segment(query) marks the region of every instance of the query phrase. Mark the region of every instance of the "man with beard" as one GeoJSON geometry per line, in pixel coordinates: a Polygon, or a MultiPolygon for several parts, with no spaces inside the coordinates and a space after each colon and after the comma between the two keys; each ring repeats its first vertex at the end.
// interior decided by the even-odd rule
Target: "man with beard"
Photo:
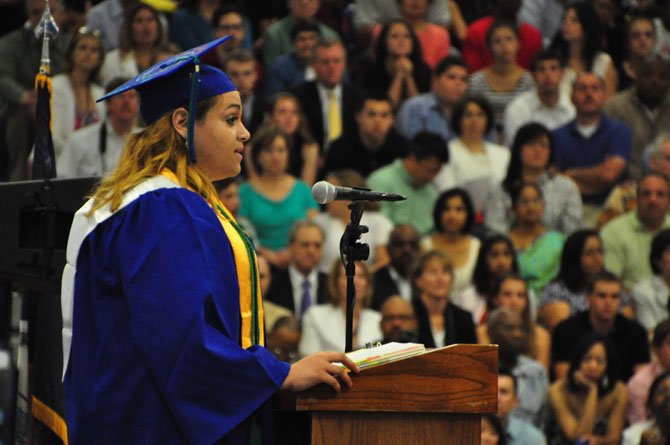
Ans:
{"type": "Polygon", "coordinates": [[[390,264],[378,270],[373,277],[373,284],[372,309],[379,310],[382,306],[383,302],[392,295],[400,295],[407,303],[411,301],[412,294],[411,269],[420,252],[420,236],[416,229],[410,224],[399,224],[390,233],[387,247],[390,259],[390,264]]]}
{"type": "Polygon", "coordinates": [[[646,330],[637,322],[629,319],[619,313],[621,299],[622,285],[618,278],[610,272],[604,271],[597,274],[591,281],[587,290],[588,310],[576,314],[558,324],[552,335],[552,360],[554,373],[557,379],[565,378],[569,369],[574,346],[583,336],[592,333],[596,333],[606,338],[612,346],[615,356],[610,365],[618,367],[618,377],[625,382],[639,369],[650,360],[649,348],[646,330]]]}
{"type": "Polygon", "coordinates": [[[637,209],[628,212],[614,219],[604,226],[601,232],[604,245],[606,268],[621,279],[626,289],[630,290],[641,280],[652,275],[651,266],[648,259],[653,236],[661,230],[670,227],[670,216],[666,215],[670,202],[670,184],[668,178],[662,174],[655,172],[651,172],[642,177],[638,185],[638,198],[637,209]]]}
{"type": "Polygon", "coordinates": [[[511,370],[511,374],[516,378],[517,384],[516,393],[520,402],[511,415],[532,423],[541,430],[544,426],[547,406],[547,393],[549,384],[547,372],[543,365],[522,353],[526,348],[527,338],[520,315],[506,307],[500,307],[492,312],[487,321],[487,330],[491,343],[499,345],[499,368],[511,370]]]}
{"type": "Polygon", "coordinates": [[[380,328],[383,335],[381,343],[396,342],[416,342],[418,337],[417,332],[417,321],[412,304],[407,301],[398,295],[390,296],[383,304],[380,311],[382,316],[380,323],[380,328]]]}
{"type": "Polygon", "coordinates": [[[654,55],[650,59],[636,61],[634,68],[636,74],[633,86],[613,96],[607,103],[604,110],[607,115],[628,124],[632,130],[633,138],[631,158],[631,173],[634,178],[638,178],[643,172],[643,151],[661,131],[670,128],[670,78],[668,74],[670,67],[670,62],[659,55],[654,55]]]}

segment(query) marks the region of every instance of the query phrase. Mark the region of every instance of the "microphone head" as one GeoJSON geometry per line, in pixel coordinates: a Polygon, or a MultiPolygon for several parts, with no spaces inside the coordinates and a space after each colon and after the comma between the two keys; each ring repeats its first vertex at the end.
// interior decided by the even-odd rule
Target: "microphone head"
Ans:
{"type": "Polygon", "coordinates": [[[326,204],[333,201],[336,196],[336,188],[331,184],[325,181],[319,181],[313,185],[312,190],[312,196],[314,200],[321,204],[326,204]]]}

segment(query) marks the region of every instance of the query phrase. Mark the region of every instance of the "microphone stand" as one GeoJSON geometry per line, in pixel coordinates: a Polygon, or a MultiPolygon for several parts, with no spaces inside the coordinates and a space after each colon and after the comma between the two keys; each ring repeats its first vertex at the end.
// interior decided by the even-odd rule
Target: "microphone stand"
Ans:
{"type": "Polygon", "coordinates": [[[350,352],[354,349],[352,348],[353,334],[353,315],[356,297],[356,291],[354,283],[355,271],[355,261],[360,261],[367,260],[369,256],[369,245],[359,242],[361,235],[368,232],[368,227],[360,225],[360,221],[363,213],[364,207],[367,201],[353,201],[347,206],[351,211],[350,222],[346,227],[340,241],[340,249],[341,259],[344,266],[347,280],[346,285],[346,327],[345,352],[350,352]]]}

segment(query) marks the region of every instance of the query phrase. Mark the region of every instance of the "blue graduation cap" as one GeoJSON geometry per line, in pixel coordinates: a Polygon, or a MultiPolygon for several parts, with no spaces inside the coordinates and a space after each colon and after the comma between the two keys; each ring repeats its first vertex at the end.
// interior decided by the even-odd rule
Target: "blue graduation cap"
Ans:
{"type": "Polygon", "coordinates": [[[146,123],[151,124],[166,113],[179,107],[188,105],[189,118],[188,125],[187,145],[190,162],[195,163],[194,131],[195,119],[195,107],[198,102],[237,89],[229,77],[223,71],[208,65],[201,65],[198,58],[233,36],[229,35],[170,57],[156,64],[144,71],[134,78],[100,98],[97,102],[103,101],[131,89],[136,89],[140,96],[140,111],[146,123]]]}

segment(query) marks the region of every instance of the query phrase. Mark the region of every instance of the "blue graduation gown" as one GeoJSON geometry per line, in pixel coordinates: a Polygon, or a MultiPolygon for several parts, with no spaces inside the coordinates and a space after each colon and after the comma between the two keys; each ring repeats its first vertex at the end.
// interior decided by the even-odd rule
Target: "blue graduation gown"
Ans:
{"type": "Polygon", "coordinates": [[[240,320],[239,291],[232,248],[216,215],[200,196],[183,188],[160,188],[141,195],[94,227],[83,239],[76,258],[71,350],[64,380],[67,419],[70,444],[209,444],[217,442],[246,419],[275,393],[288,374],[289,366],[279,361],[263,347],[255,346],[246,350],[240,347],[240,320]]]}

